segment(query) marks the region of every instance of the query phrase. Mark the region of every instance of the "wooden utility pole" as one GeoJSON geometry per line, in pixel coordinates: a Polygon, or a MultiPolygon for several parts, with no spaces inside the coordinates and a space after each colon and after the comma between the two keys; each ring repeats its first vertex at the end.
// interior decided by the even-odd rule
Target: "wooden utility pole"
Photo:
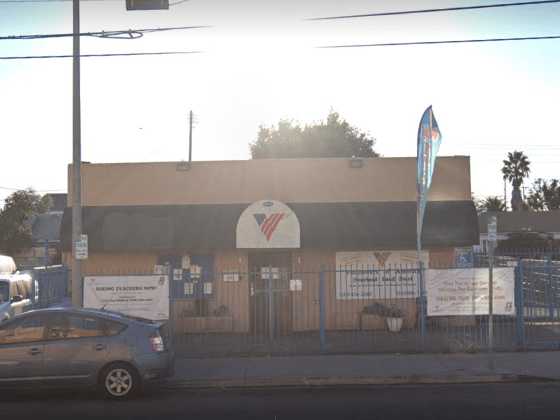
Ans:
{"type": "Polygon", "coordinates": [[[73,110],[72,114],[73,120],[73,154],[72,177],[72,253],[73,257],[72,266],[72,302],[73,306],[82,307],[82,287],[81,264],[77,254],[76,245],[81,238],[82,230],[81,167],[81,114],[80,91],[80,9],[79,0],[73,0],[73,110]]]}

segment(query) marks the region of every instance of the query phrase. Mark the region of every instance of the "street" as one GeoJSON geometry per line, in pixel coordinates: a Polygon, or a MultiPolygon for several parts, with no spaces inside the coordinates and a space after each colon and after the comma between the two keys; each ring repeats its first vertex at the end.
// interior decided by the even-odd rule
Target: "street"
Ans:
{"type": "Polygon", "coordinates": [[[161,390],[139,399],[125,402],[112,402],[101,399],[88,392],[80,391],[40,393],[36,392],[2,393],[0,403],[2,418],[33,419],[37,418],[82,420],[87,419],[211,419],[215,418],[240,419],[296,419],[300,418],[343,419],[506,419],[557,419],[560,408],[560,383],[537,383],[454,385],[391,386],[359,388],[238,390],[208,391],[161,390]]]}

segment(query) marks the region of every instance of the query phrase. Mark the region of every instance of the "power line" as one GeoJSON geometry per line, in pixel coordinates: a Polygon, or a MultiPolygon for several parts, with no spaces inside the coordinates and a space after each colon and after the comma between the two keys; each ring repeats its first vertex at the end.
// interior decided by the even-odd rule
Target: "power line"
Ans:
{"type": "Polygon", "coordinates": [[[34,190],[36,192],[62,192],[67,191],[64,189],[57,189],[37,190],[30,187],[26,188],[22,188],[10,187],[0,186],[0,190],[17,191],[26,190],[30,188],[34,190]]]}
{"type": "MultiPolygon", "coordinates": [[[[198,25],[194,26],[165,27],[155,28],[149,28],[107,31],[85,32],[80,33],[80,36],[89,36],[101,38],[135,39],[141,37],[147,33],[181,30],[202,29],[211,28],[211,26],[205,25],[198,25]]],[[[4,36],[0,37],[0,40],[26,40],[52,38],[72,37],[74,33],[57,33],[53,34],[38,34],[18,35],[4,36]]]]}
{"type": "MultiPolygon", "coordinates": [[[[0,4],[3,3],[11,4],[26,3],[50,3],[69,2],[73,0],[0,0],[0,4]]],[[[80,2],[97,2],[118,1],[123,1],[121,0],[80,0],[80,2]]]]}
{"type": "Polygon", "coordinates": [[[498,42],[513,41],[544,40],[560,39],[560,35],[553,35],[551,36],[538,36],[520,37],[498,38],[471,39],[461,40],[428,41],[406,42],[379,43],[365,44],[354,44],[338,45],[320,46],[315,48],[326,49],[349,48],[374,47],[385,47],[404,46],[427,45],[450,44],[473,43],[498,42]]]}
{"type": "MultiPolygon", "coordinates": [[[[102,57],[136,56],[144,56],[167,55],[175,55],[198,54],[203,53],[203,51],[162,51],[158,52],[147,52],[125,53],[114,53],[92,54],[84,54],[80,55],[81,58],[102,57]]],[[[0,56],[0,60],[12,60],[35,59],[46,59],[67,58],[71,58],[74,56],[71,54],[66,54],[62,55],[51,55],[29,56],[0,56]]]]}
{"type": "MultiPolygon", "coordinates": [[[[352,44],[342,45],[320,46],[315,48],[324,49],[360,48],[361,47],[380,47],[403,46],[425,45],[448,44],[473,43],[490,42],[515,41],[538,40],[545,40],[560,39],[560,35],[552,36],[540,36],[526,37],[504,38],[471,39],[467,40],[426,41],[412,42],[388,43],[366,44],[352,44]]],[[[138,56],[176,55],[195,54],[203,53],[203,51],[192,50],[194,51],[170,51],[148,52],[124,53],[83,54],[79,56],[83,58],[98,57],[138,56]]],[[[67,58],[73,58],[72,54],[64,54],[62,55],[46,55],[24,56],[0,56],[0,60],[46,59],[67,58]]]]}
{"type": "Polygon", "coordinates": [[[502,3],[483,5],[464,6],[440,8],[421,9],[400,11],[396,11],[373,13],[333,16],[309,18],[305,20],[311,21],[332,20],[373,17],[388,16],[398,15],[417,14],[443,12],[458,11],[507,7],[538,5],[560,3],[560,0],[543,0],[539,1],[530,1],[506,3],[502,3]]]}
{"type": "MultiPolygon", "coordinates": [[[[5,3],[9,4],[28,3],[53,3],[66,2],[70,2],[73,0],[0,0],[0,4],[5,3]]],[[[121,1],[121,2],[124,0],[80,0],[80,2],[92,2],[121,1]]],[[[175,6],[189,1],[191,0],[180,0],[173,3],[169,3],[169,7],[175,6]]]]}

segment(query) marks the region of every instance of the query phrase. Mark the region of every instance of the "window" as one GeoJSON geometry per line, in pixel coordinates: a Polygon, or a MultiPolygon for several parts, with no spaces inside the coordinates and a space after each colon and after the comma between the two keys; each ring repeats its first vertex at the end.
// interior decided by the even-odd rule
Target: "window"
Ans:
{"type": "Polygon", "coordinates": [[[9,285],[10,284],[4,281],[0,281],[0,304],[10,301],[9,285]]]}
{"type": "Polygon", "coordinates": [[[17,282],[18,295],[22,296],[23,299],[28,299],[29,297],[29,295],[26,287],[25,282],[23,279],[18,279],[17,282]]]}
{"type": "Polygon", "coordinates": [[[17,286],[17,282],[15,281],[11,281],[10,284],[10,296],[13,297],[20,294],[19,293],[17,286]]]}
{"type": "Polygon", "coordinates": [[[117,322],[113,321],[103,320],[105,335],[112,336],[118,335],[119,334],[126,329],[127,325],[117,322]]]}
{"type": "Polygon", "coordinates": [[[48,327],[47,338],[50,340],[76,338],[97,337],[106,335],[104,323],[103,321],[97,318],[74,315],[65,315],[61,314],[53,318],[48,327]]]}
{"type": "Polygon", "coordinates": [[[28,316],[23,319],[8,323],[0,327],[0,344],[16,344],[40,341],[43,339],[45,322],[43,316],[28,316]]]}

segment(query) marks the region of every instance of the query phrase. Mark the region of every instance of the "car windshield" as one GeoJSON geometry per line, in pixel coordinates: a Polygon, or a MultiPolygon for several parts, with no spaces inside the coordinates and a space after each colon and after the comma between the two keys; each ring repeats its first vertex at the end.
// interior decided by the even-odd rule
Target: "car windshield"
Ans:
{"type": "Polygon", "coordinates": [[[0,281],[0,304],[4,303],[8,301],[9,301],[9,283],[5,281],[0,281]]]}

